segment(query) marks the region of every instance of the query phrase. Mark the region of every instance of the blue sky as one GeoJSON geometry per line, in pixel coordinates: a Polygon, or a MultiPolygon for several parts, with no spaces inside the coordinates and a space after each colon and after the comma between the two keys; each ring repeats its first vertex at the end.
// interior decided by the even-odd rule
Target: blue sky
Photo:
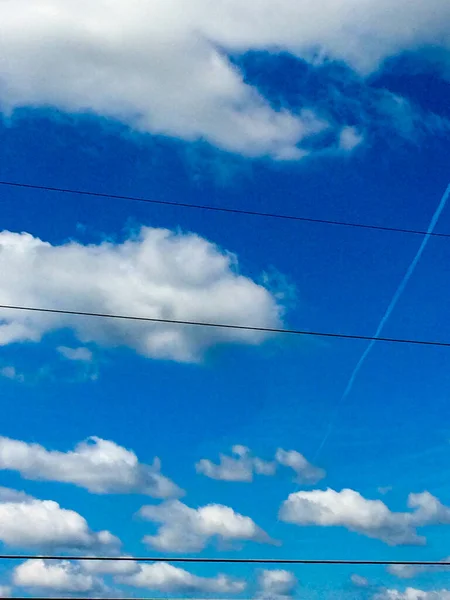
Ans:
{"type": "MultiPolygon", "coordinates": [[[[117,555],[405,560],[441,560],[447,558],[450,517],[448,395],[448,348],[377,343],[362,368],[349,396],[339,405],[346,383],[368,342],[283,335],[275,336],[28,314],[3,310],[0,316],[0,383],[2,403],[0,438],[0,547],[3,553],[110,553],[117,555]],[[331,435],[318,452],[331,422],[331,435]]],[[[326,19],[306,1],[283,0],[276,14],[270,3],[219,1],[215,10],[204,0],[183,8],[182,3],[112,2],[108,10],[100,1],[82,13],[73,0],[60,3],[23,0],[21,8],[9,1],[0,7],[0,29],[6,58],[0,65],[0,180],[207,205],[425,230],[450,179],[449,8],[445,0],[406,3],[366,2],[363,10],[351,0],[325,1],[326,19]]],[[[1,186],[0,303],[99,312],[372,335],[421,242],[421,236],[238,215],[1,186]]],[[[159,566],[106,573],[78,563],[4,563],[0,571],[0,595],[102,595],[245,598],[362,598],[384,600],[448,600],[448,571],[322,566],[265,570],[253,566],[177,565],[183,572],[159,566]]],[[[383,333],[389,337],[449,341],[450,240],[433,237],[383,333]]],[[[449,207],[439,220],[437,231],[450,233],[449,207]]]]}

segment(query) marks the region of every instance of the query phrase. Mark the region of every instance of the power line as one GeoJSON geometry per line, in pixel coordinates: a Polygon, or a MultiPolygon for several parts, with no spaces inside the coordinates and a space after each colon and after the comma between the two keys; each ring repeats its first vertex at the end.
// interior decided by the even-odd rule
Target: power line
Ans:
{"type": "Polygon", "coordinates": [[[405,561],[397,560],[323,559],[284,559],[262,558],[220,558],[198,557],[139,557],[121,556],[117,557],[109,556],[100,556],[34,555],[0,555],[0,560],[42,560],[55,561],[59,560],[94,561],[112,561],[133,562],[188,563],[220,563],[224,564],[228,563],[239,564],[293,564],[316,565],[354,565],[425,566],[450,566],[450,561],[405,561]]]}
{"type": "MultiPolygon", "coordinates": [[[[202,204],[197,204],[154,199],[136,196],[121,195],[82,190],[8,181],[0,181],[0,185],[10,187],[77,195],[106,199],[124,200],[151,204],[215,212],[284,220],[346,227],[353,228],[418,235],[424,235],[428,232],[422,230],[375,225],[327,219],[323,219],[287,214],[257,211],[202,204]]],[[[435,237],[450,238],[450,233],[433,232],[430,236],[435,237]]]]}
{"type": "Polygon", "coordinates": [[[98,313],[70,310],[6,305],[0,305],[0,309],[42,313],[76,316],[126,320],[133,321],[201,327],[238,330],[279,334],[284,334],[343,339],[370,341],[440,347],[450,347],[450,342],[443,342],[428,340],[409,339],[386,337],[376,337],[364,335],[302,330],[264,327],[193,321],[134,316],[103,313],[98,313]]]}

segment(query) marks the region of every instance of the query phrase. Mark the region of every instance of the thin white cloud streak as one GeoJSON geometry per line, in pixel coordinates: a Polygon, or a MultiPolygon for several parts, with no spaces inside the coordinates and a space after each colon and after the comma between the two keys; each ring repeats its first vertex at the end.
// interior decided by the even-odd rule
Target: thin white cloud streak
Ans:
{"type": "Polygon", "coordinates": [[[417,533],[417,528],[432,525],[450,525],[450,508],[441,504],[439,500],[427,492],[408,495],[408,506],[411,512],[393,512],[380,500],[367,499],[354,490],[345,489],[340,492],[330,489],[324,490],[303,491],[290,494],[288,498],[281,506],[279,516],[281,520],[301,526],[344,527],[351,531],[382,541],[391,546],[402,545],[425,545],[426,539],[417,533]]]}
{"type": "Polygon", "coordinates": [[[178,501],[169,501],[157,506],[143,506],[138,514],[143,518],[161,524],[156,534],[145,536],[143,542],[161,551],[190,552],[197,552],[203,549],[210,543],[215,540],[232,543],[248,541],[262,543],[277,544],[249,517],[237,513],[230,507],[217,504],[211,504],[194,509],[178,501]]]}
{"type": "Polygon", "coordinates": [[[183,495],[184,491],[161,473],[160,459],[155,459],[153,465],[141,464],[134,452],[109,441],[94,437],[80,443],[73,450],[66,452],[48,450],[42,446],[0,436],[0,470],[18,471],[23,477],[30,480],[53,481],[71,483],[84,488],[93,493],[101,494],[122,493],[137,493],[149,495],[159,499],[183,495]]]}
{"type": "Polygon", "coordinates": [[[0,541],[8,546],[22,548],[56,549],[77,551],[104,552],[108,553],[117,551],[120,546],[120,541],[108,531],[95,532],[90,529],[86,520],[78,512],[61,508],[59,504],[51,500],[40,500],[17,491],[6,488],[0,488],[0,541]]]}
{"type": "Polygon", "coordinates": [[[325,435],[315,455],[315,460],[319,457],[333,429],[334,423],[338,413],[340,405],[345,401],[352,390],[357,376],[381,334],[387,322],[391,316],[415,270],[425,250],[439,220],[447,204],[450,194],[450,183],[440,200],[425,234],[420,246],[395,292],[371,340],[361,356],[351,374],[344,391],[337,403],[334,409],[334,415],[329,424],[325,435]]]}
{"type": "MultiPolygon", "coordinates": [[[[283,299],[271,293],[267,288],[240,274],[237,257],[197,235],[154,228],[143,227],[122,243],[103,242],[97,245],[84,245],[74,242],[56,246],[25,233],[18,234],[5,231],[0,234],[0,270],[2,274],[1,305],[30,306],[164,319],[210,322],[261,327],[280,327],[284,313],[283,299]]],[[[69,328],[83,344],[92,343],[105,347],[127,347],[146,357],[187,362],[199,362],[209,348],[222,344],[236,343],[258,345],[271,337],[265,333],[221,328],[183,326],[167,323],[134,322],[123,320],[11,311],[2,311],[0,327],[0,346],[22,342],[38,342],[48,333],[69,328]]]]}

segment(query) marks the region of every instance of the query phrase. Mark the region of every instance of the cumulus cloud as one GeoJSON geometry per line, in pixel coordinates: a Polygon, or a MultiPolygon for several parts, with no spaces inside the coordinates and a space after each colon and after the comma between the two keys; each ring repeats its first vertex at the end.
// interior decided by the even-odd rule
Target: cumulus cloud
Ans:
{"type": "Polygon", "coordinates": [[[112,442],[93,437],[78,444],[75,449],[67,452],[51,451],[38,444],[32,444],[0,436],[0,469],[18,471],[26,479],[64,482],[75,484],[97,494],[120,493],[138,493],[145,494],[158,498],[165,498],[182,495],[183,491],[174,483],[162,474],[159,459],[155,459],[153,465],[140,464],[135,453],[112,442]]]}
{"type": "MultiPolygon", "coordinates": [[[[386,58],[405,52],[431,47],[441,49],[446,58],[450,47],[448,28],[450,9],[448,0],[365,0],[325,0],[319,4],[308,0],[280,0],[275,10],[270,0],[219,0],[215,3],[208,0],[156,0],[150,3],[143,0],[93,2],[74,0],[4,0],[0,4],[0,35],[7,61],[2,61],[0,99],[7,110],[17,106],[53,106],[69,112],[91,112],[121,120],[139,130],[191,140],[205,140],[219,147],[251,156],[268,155],[280,158],[298,158],[305,154],[305,139],[327,125],[311,110],[275,110],[258,89],[247,82],[239,69],[227,57],[252,51],[286,52],[316,64],[328,60],[341,61],[364,76],[376,71],[386,58]]],[[[341,148],[351,149],[358,137],[344,133],[341,148]]]]}
{"type": "Polygon", "coordinates": [[[291,494],[281,507],[280,512],[280,518],[285,521],[299,525],[336,526],[341,526],[371,538],[379,539],[390,545],[418,545],[425,544],[425,538],[418,535],[416,529],[421,526],[441,524],[450,524],[450,509],[440,503],[438,499],[427,492],[419,494],[410,494],[408,498],[408,507],[414,510],[410,512],[393,512],[380,500],[368,500],[352,489],[345,489],[340,492],[330,489],[325,490],[315,490],[307,492],[303,491],[291,494]]]}
{"type": "Polygon", "coordinates": [[[425,591],[413,588],[407,588],[403,592],[396,589],[387,589],[378,593],[374,596],[374,600],[450,600],[450,590],[446,589],[425,591]]]}
{"type": "Polygon", "coordinates": [[[12,595],[12,589],[10,586],[0,585],[0,598],[10,598],[12,595]]]}
{"type": "Polygon", "coordinates": [[[102,590],[105,587],[101,579],[95,577],[82,571],[80,565],[66,561],[52,562],[39,559],[35,560],[29,560],[16,567],[13,572],[13,583],[17,586],[27,588],[33,590],[44,590],[47,592],[55,592],[84,594],[102,590]]]}
{"type": "Polygon", "coordinates": [[[144,506],[140,511],[140,516],[153,522],[161,524],[156,534],[144,538],[145,543],[161,551],[196,552],[204,548],[214,539],[224,542],[249,541],[264,543],[275,543],[251,518],[235,512],[231,507],[215,504],[211,504],[195,509],[189,507],[179,501],[169,501],[158,506],[144,506]]]}
{"type": "Polygon", "coordinates": [[[66,549],[75,550],[113,552],[120,546],[120,541],[108,531],[95,532],[90,529],[86,520],[77,512],[61,508],[58,503],[50,500],[40,500],[17,491],[6,488],[0,488],[0,541],[7,545],[22,548],[29,548],[66,549]]]}
{"type": "Polygon", "coordinates": [[[164,592],[200,593],[231,594],[242,592],[246,586],[245,582],[222,574],[210,578],[197,576],[185,570],[166,563],[140,564],[139,571],[132,575],[119,577],[118,581],[131,586],[164,592]]]}
{"type": "Polygon", "coordinates": [[[252,456],[250,449],[244,446],[236,445],[231,448],[233,456],[219,455],[219,464],[214,463],[208,459],[201,459],[196,465],[196,471],[201,474],[213,479],[225,481],[242,482],[252,482],[254,474],[259,474],[269,476],[275,474],[277,465],[273,462],[265,461],[257,457],[252,456]]]}
{"type": "MultiPolygon", "coordinates": [[[[65,0],[6,0],[0,4],[0,36],[9,59],[1,65],[0,76],[4,84],[0,89],[0,99],[7,110],[20,105],[53,106],[69,112],[91,112],[121,120],[139,130],[191,140],[205,140],[219,147],[251,156],[268,155],[283,159],[298,158],[306,154],[301,142],[328,125],[310,110],[304,108],[295,112],[274,109],[256,88],[245,82],[243,75],[226,54],[275,48],[311,58],[311,50],[323,46],[323,52],[365,68],[376,63],[380,53],[390,53],[383,43],[378,43],[376,20],[370,45],[366,29],[372,17],[385,21],[373,0],[363,11],[354,0],[346,0],[347,10],[337,9],[338,0],[331,0],[319,11],[308,1],[283,0],[275,12],[267,0],[259,2],[228,0],[212,3],[207,0],[196,0],[187,4],[181,0],[146,2],[142,0],[133,0],[125,5],[118,0],[106,4],[65,0]],[[328,15],[326,25],[323,21],[324,14],[328,15]]],[[[435,23],[442,23],[435,19],[429,26],[436,33],[435,23]]],[[[445,8],[443,4],[439,11],[441,18],[445,8]]]]}
{"type": "Polygon", "coordinates": [[[258,597],[262,599],[281,599],[289,597],[293,595],[298,583],[296,576],[292,572],[282,569],[277,569],[273,570],[262,570],[258,578],[258,597]]]}
{"type": "MultiPolygon", "coordinates": [[[[20,234],[5,232],[0,233],[0,268],[2,275],[1,304],[30,306],[163,319],[210,322],[261,327],[279,327],[283,313],[282,300],[251,279],[239,274],[237,258],[195,234],[174,233],[167,230],[143,227],[140,232],[121,243],[106,242],[86,246],[72,241],[57,247],[25,233],[20,234]]],[[[108,347],[126,346],[145,356],[155,358],[191,362],[200,360],[204,352],[212,346],[225,343],[259,344],[268,338],[267,333],[238,330],[122,320],[2,310],[0,324],[0,346],[15,342],[38,341],[48,332],[70,328],[83,344],[91,342],[108,347]]]]}
{"type": "Polygon", "coordinates": [[[278,463],[286,467],[288,467],[294,470],[296,474],[296,482],[304,484],[315,484],[326,476],[326,472],[322,469],[311,464],[303,455],[296,451],[286,451],[282,449],[278,449],[276,453],[276,459],[278,463]]]}
{"type": "Polygon", "coordinates": [[[446,572],[450,573],[450,556],[442,560],[443,563],[449,563],[449,564],[440,566],[430,565],[431,566],[423,565],[389,565],[387,568],[388,572],[397,577],[403,579],[408,579],[413,578],[421,574],[428,573],[446,572]]]}

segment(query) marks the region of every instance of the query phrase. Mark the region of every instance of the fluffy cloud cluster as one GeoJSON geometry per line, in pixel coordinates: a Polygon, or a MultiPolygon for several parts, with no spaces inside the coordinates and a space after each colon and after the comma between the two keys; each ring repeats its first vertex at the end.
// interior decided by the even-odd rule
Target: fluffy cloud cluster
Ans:
{"type": "MultiPolygon", "coordinates": [[[[248,155],[269,155],[281,158],[295,158],[304,155],[303,141],[327,125],[311,110],[275,110],[256,88],[247,83],[239,69],[230,62],[227,54],[242,54],[251,50],[287,52],[316,64],[326,59],[343,61],[363,75],[374,72],[386,58],[402,52],[431,46],[449,50],[450,38],[447,25],[450,20],[450,8],[447,0],[365,0],[325,0],[318,4],[310,0],[280,0],[276,7],[268,0],[195,0],[187,3],[183,0],[141,0],[98,2],[71,0],[4,0],[0,4],[0,36],[4,53],[9,57],[0,66],[0,100],[7,109],[17,106],[53,106],[69,112],[92,112],[121,120],[140,130],[192,140],[203,139],[222,148],[248,155]]],[[[353,147],[358,134],[344,127],[340,135],[343,149],[353,147]]]]}
{"type": "Polygon", "coordinates": [[[88,551],[116,552],[121,542],[108,531],[95,532],[90,529],[85,519],[77,512],[61,508],[59,504],[50,500],[40,500],[17,491],[5,488],[0,488],[0,541],[7,545],[22,548],[37,548],[81,550],[88,551]]]}
{"type": "Polygon", "coordinates": [[[196,465],[197,472],[213,479],[225,481],[242,482],[252,482],[254,474],[268,475],[273,475],[276,471],[276,463],[265,461],[257,457],[252,456],[250,449],[244,446],[236,445],[232,447],[232,456],[230,457],[220,453],[219,464],[214,463],[208,459],[201,459],[196,465]]]}
{"type": "Polygon", "coordinates": [[[381,500],[368,500],[352,489],[345,489],[340,492],[328,489],[326,491],[316,490],[307,492],[303,491],[291,494],[283,504],[280,510],[280,518],[285,521],[299,525],[340,526],[369,537],[379,539],[390,545],[419,545],[425,543],[425,538],[418,535],[416,529],[421,526],[441,524],[450,524],[450,508],[443,505],[431,493],[410,494],[408,498],[408,507],[414,510],[410,512],[392,512],[381,500]]]}
{"type": "Polygon", "coordinates": [[[274,461],[266,461],[252,455],[249,448],[236,444],[232,449],[232,457],[220,453],[218,465],[207,459],[202,459],[196,465],[197,472],[213,479],[225,481],[244,482],[252,482],[255,474],[270,476],[275,474],[278,464],[295,470],[296,475],[296,481],[300,483],[314,484],[324,478],[326,474],[324,470],[314,466],[301,454],[296,451],[286,451],[282,449],[277,450],[274,461]]]}
{"type": "Polygon", "coordinates": [[[374,600],[450,600],[450,590],[446,589],[426,591],[413,588],[408,588],[404,591],[400,591],[395,589],[386,589],[374,596],[374,600]]]}
{"type": "Polygon", "coordinates": [[[9,586],[1,585],[0,586],[0,598],[10,598],[12,594],[12,590],[9,586]]]}
{"type": "Polygon", "coordinates": [[[216,538],[222,542],[252,541],[262,543],[275,543],[251,518],[235,512],[232,508],[216,504],[212,504],[194,509],[178,501],[170,501],[157,506],[144,506],[140,511],[140,516],[153,522],[162,524],[154,536],[145,536],[144,542],[162,551],[195,552],[202,550],[212,540],[216,538]]]}
{"type": "Polygon", "coordinates": [[[104,586],[101,580],[89,574],[85,573],[80,565],[68,561],[52,562],[47,562],[41,559],[29,560],[16,567],[13,572],[13,583],[17,586],[33,590],[43,590],[47,592],[57,592],[62,593],[85,594],[100,591],[104,586]]]}
{"type": "Polygon", "coordinates": [[[245,582],[222,574],[212,577],[201,577],[167,563],[140,564],[138,571],[131,575],[119,577],[117,580],[124,584],[136,587],[165,592],[198,593],[231,594],[242,592],[246,586],[245,582]]]}
{"type": "Polygon", "coordinates": [[[258,580],[258,586],[259,590],[258,597],[262,599],[281,599],[289,597],[294,593],[298,583],[297,579],[293,573],[289,571],[281,569],[277,569],[273,570],[263,570],[260,574],[258,580]]]}
{"type": "MultiPolygon", "coordinates": [[[[266,327],[280,326],[283,311],[278,299],[264,287],[239,274],[236,257],[221,250],[217,246],[194,234],[173,233],[165,229],[143,228],[138,234],[121,243],[104,243],[86,246],[73,242],[56,247],[28,234],[0,233],[0,269],[3,274],[0,304],[54,308],[161,319],[195,321],[266,327]]],[[[208,347],[223,343],[259,344],[267,338],[266,334],[259,332],[157,323],[2,310],[0,324],[0,346],[15,342],[38,341],[48,332],[70,328],[83,343],[92,342],[110,347],[127,346],[148,357],[197,362],[208,347]]]]}
{"type": "Polygon", "coordinates": [[[66,452],[50,451],[37,444],[32,444],[0,436],[0,469],[18,471],[25,479],[55,481],[72,483],[97,494],[118,493],[142,493],[158,498],[165,498],[181,495],[183,491],[160,472],[160,462],[156,458],[152,466],[141,464],[133,452],[112,442],[93,437],[77,445],[73,451],[66,452]]]}

